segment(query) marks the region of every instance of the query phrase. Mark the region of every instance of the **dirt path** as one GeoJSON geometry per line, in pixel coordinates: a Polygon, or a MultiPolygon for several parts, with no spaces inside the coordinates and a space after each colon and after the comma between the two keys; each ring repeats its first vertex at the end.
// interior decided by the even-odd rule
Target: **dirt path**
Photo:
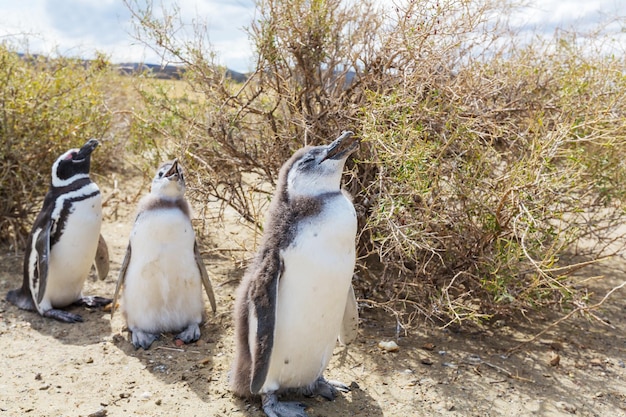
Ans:
{"type": "MultiPolygon", "coordinates": [[[[558,317],[536,317],[515,325],[502,321],[493,330],[456,332],[425,326],[413,332],[410,337],[395,339],[396,327],[391,318],[373,310],[362,310],[359,340],[348,348],[338,347],[325,376],[351,385],[352,391],[331,402],[315,398],[304,398],[309,416],[390,416],[626,416],[626,290],[621,290],[605,304],[599,314],[610,323],[611,327],[577,316],[553,329],[509,357],[503,354],[522,340],[528,339],[558,317]],[[377,347],[380,340],[396,340],[400,351],[386,353],[377,347]]],[[[42,318],[36,314],[19,310],[4,300],[0,301],[0,416],[237,416],[262,417],[259,401],[247,402],[233,397],[227,389],[227,374],[233,354],[233,333],[232,322],[233,292],[242,273],[240,259],[251,254],[239,252],[247,230],[233,222],[215,230],[213,237],[219,250],[206,249],[205,262],[212,278],[218,302],[218,314],[209,314],[199,342],[178,348],[169,335],[156,342],[149,351],[135,350],[128,341],[120,313],[111,320],[108,312],[77,310],[85,319],[84,323],[69,325],[42,318]]],[[[116,197],[108,201],[103,234],[108,242],[112,258],[111,272],[104,282],[89,280],[85,293],[111,297],[132,224],[135,200],[116,197]]],[[[0,292],[3,296],[21,282],[22,255],[3,247],[0,251],[0,292]]],[[[592,281],[593,300],[598,301],[611,288],[625,280],[626,262],[605,263],[592,273],[606,275],[605,279],[592,281]]],[[[111,195],[111,187],[101,186],[105,198],[111,195]]]]}

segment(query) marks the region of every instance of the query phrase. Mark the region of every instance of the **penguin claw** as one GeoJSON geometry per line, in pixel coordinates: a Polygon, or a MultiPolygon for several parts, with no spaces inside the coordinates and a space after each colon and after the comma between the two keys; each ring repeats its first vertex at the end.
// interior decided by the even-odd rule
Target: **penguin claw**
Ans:
{"type": "Polygon", "coordinates": [[[191,343],[196,341],[200,338],[201,334],[199,326],[197,323],[193,323],[183,330],[183,331],[176,335],[175,339],[179,339],[186,344],[191,343]]]}
{"type": "Polygon", "coordinates": [[[83,306],[91,308],[103,307],[111,303],[112,299],[96,296],[85,296],[75,302],[74,305],[83,306]]]}
{"type": "Polygon", "coordinates": [[[319,377],[314,383],[307,387],[302,390],[302,394],[306,396],[311,397],[318,395],[330,401],[334,400],[340,391],[343,392],[349,392],[350,388],[344,384],[338,381],[331,380],[327,380],[323,377],[319,377]]]}
{"type": "Polygon", "coordinates": [[[349,392],[351,391],[350,387],[339,381],[333,380],[324,380],[326,383],[333,387],[338,391],[345,393],[349,392]]]}
{"type": "Polygon", "coordinates": [[[131,338],[133,346],[137,349],[141,347],[145,350],[148,350],[153,342],[159,338],[159,335],[145,332],[138,330],[134,330],[136,331],[131,331],[131,338]]]}
{"type": "Polygon", "coordinates": [[[83,318],[80,315],[61,310],[54,309],[50,309],[43,313],[43,317],[52,318],[59,321],[67,323],[72,323],[83,322],[83,318]]]}
{"type": "Polygon", "coordinates": [[[298,402],[279,402],[275,393],[263,395],[262,402],[262,406],[265,413],[268,417],[308,417],[308,414],[303,410],[307,409],[305,404],[298,402]]]}

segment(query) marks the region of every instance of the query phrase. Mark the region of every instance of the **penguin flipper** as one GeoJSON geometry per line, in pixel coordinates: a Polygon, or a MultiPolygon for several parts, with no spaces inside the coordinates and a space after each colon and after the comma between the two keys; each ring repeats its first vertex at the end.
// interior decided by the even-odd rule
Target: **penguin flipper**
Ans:
{"type": "Polygon", "coordinates": [[[99,279],[103,280],[107,277],[109,270],[110,261],[108,247],[106,242],[101,234],[100,234],[96,253],[94,263],[97,273],[99,279]]]}
{"type": "Polygon", "coordinates": [[[265,382],[269,368],[271,354],[273,347],[277,307],[278,287],[284,268],[283,259],[279,252],[268,253],[259,267],[259,274],[261,278],[252,282],[248,290],[249,314],[249,326],[255,326],[254,330],[256,345],[256,349],[251,348],[252,360],[252,370],[250,388],[252,394],[259,393],[265,382]]]}
{"type": "Polygon", "coordinates": [[[53,224],[53,221],[48,221],[44,228],[34,231],[33,235],[34,243],[34,251],[31,251],[31,259],[28,261],[35,265],[29,276],[29,285],[35,306],[40,314],[44,314],[40,305],[45,293],[47,282],[49,257],[50,251],[50,235],[53,224]]]}
{"type": "Polygon", "coordinates": [[[113,300],[111,306],[111,318],[112,320],[116,307],[120,289],[124,283],[128,266],[131,258],[131,246],[129,242],[120,270],[117,282],[113,300]]]}
{"type": "Polygon", "coordinates": [[[344,345],[350,344],[352,342],[356,339],[358,332],[358,307],[352,283],[349,289],[339,336],[339,342],[344,345]]]}
{"type": "Polygon", "coordinates": [[[202,282],[211,305],[213,313],[217,312],[216,311],[216,303],[214,294],[211,283],[209,278],[208,273],[202,260],[197,241],[194,241],[194,257],[201,276],[202,282]]]}

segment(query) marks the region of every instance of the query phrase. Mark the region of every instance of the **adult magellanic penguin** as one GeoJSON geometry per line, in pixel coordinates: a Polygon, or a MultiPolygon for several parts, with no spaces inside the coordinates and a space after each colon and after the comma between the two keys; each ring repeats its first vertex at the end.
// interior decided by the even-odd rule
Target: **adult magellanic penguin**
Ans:
{"type": "Polygon", "coordinates": [[[97,272],[102,280],[108,272],[108,252],[106,243],[100,234],[102,215],[101,195],[98,186],[89,179],[91,154],[99,144],[97,140],[91,139],[79,149],[71,149],[56,159],[52,167],[52,176],[50,188],[44,199],[43,206],[34,223],[28,240],[24,259],[23,282],[22,287],[8,292],[6,299],[20,308],[28,310],[37,310],[43,317],[49,317],[65,322],[79,322],[83,319],[80,315],[59,309],[73,304],[97,307],[109,304],[111,299],[82,295],[83,286],[95,258],[97,272]]]}
{"type": "Polygon", "coordinates": [[[351,284],[355,263],[356,213],[350,198],[341,189],[341,179],[345,161],[359,147],[351,132],[343,132],[341,136],[328,146],[306,147],[296,152],[282,167],[269,211],[262,242],[255,259],[247,271],[237,291],[235,313],[236,351],[229,381],[233,390],[239,396],[261,395],[264,412],[271,417],[305,417],[304,406],[298,402],[279,402],[277,394],[294,389],[306,395],[320,395],[330,400],[336,397],[337,390],[348,390],[344,384],[327,381],[322,375],[329,362],[338,337],[344,343],[350,342],[356,335],[358,312],[351,284]]]}
{"type": "Polygon", "coordinates": [[[177,332],[176,338],[188,343],[198,340],[201,334],[199,326],[204,316],[204,304],[201,285],[204,285],[212,310],[216,311],[215,299],[208,275],[200,255],[191,221],[190,206],[184,197],[185,185],[183,169],[178,160],[161,164],[153,180],[150,193],[140,200],[138,211],[120,272],[114,297],[112,317],[120,290],[123,285],[122,305],[133,346],[148,349],[162,332],[177,332]]]}

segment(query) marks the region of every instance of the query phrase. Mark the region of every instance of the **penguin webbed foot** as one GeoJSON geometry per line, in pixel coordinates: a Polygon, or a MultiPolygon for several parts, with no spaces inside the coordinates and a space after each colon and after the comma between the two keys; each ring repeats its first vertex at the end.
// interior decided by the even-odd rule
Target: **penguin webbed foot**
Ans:
{"type": "Polygon", "coordinates": [[[186,328],[175,336],[175,339],[179,339],[186,344],[191,343],[196,341],[200,338],[201,334],[199,326],[197,323],[193,323],[186,328]]]}
{"type": "Polygon", "coordinates": [[[6,300],[18,307],[18,308],[29,311],[37,311],[36,307],[30,294],[24,294],[21,288],[17,289],[8,291],[6,296],[6,300]]]}
{"type": "Polygon", "coordinates": [[[279,402],[276,393],[269,393],[262,396],[262,406],[265,413],[268,417],[308,417],[308,415],[305,411],[306,405],[299,402],[279,402]]]}
{"type": "Polygon", "coordinates": [[[339,392],[349,392],[350,388],[341,382],[332,380],[327,380],[323,377],[319,377],[314,383],[307,387],[303,389],[302,394],[306,396],[311,397],[318,395],[330,401],[334,400],[337,396],[339,392]]]}
{"type": "Polygon", "coordinates": [[[82,306],[90,308],[94,308],[103,307],[111,303],[112,299],[96,296],[84,296],[72,304],[78,306],[82,306]]]}
{"type": "Polygon", "coordinates": [[[43,317],[52,318],[59,321],[67,323],[72,323],[83,322],[83,318],[80,315],[69,312],[62,310],[55,309],[51,309],[43,312],[43,317]]]}
{"type": "Polygon", "coordinates": [[[141,347],[145,350],[148,350],[153,342],[159,338],[159,334],[148,333],[140,330],[131,331],[131,341],[134,347],[137,349],[141,347]]]}

